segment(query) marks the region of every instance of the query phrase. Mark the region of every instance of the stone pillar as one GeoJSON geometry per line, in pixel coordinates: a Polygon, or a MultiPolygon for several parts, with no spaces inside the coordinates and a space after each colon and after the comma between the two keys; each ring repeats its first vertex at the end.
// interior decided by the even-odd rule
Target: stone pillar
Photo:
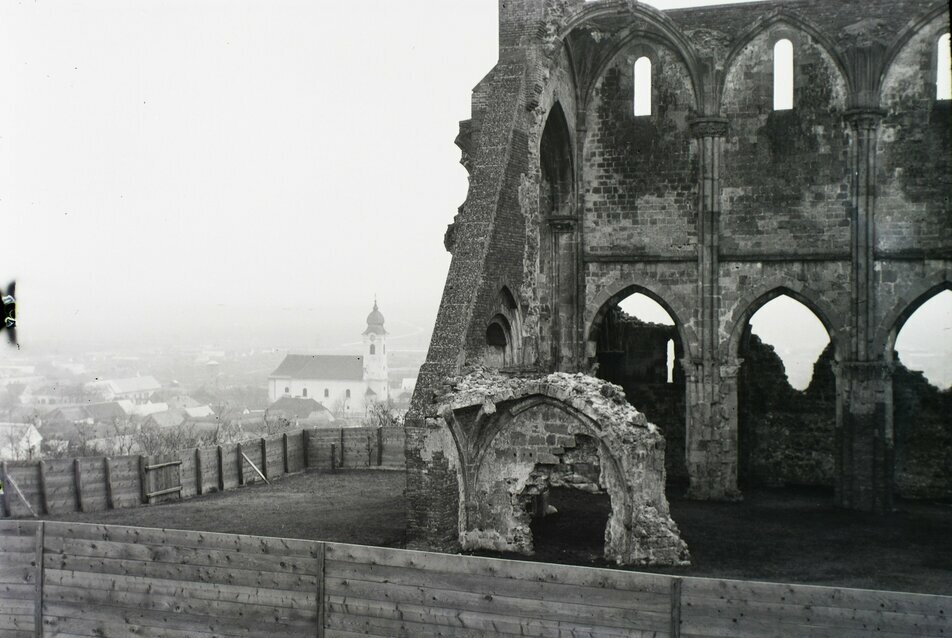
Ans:
{"type": "Polygon", "coordinates": [[[578,358],[576,354],[578,332],[577,321],[577,308],[581,301],[577,299],[578,289],[579,242],[577,219],[572,216],[554,216],[549,218],[552,258],[550,291],[553,311],[551,325],[551,360],[556,371],[576,371],[578,358]]]}
{"type": "Polygon", "coordinates": [[[893,448],[892,422],[892,370],[884,361],[884,353],[873,351],[875,323],[874,258],[875,241],[876,167],[876,149],[878,130],[883,111],[870,107],[850,109],[845,116],[850,128],[851,141],[849,151],[851,179],[851,304],[848,359],[840,364],[838,371],[837,473],[836,502],[843,507],[868,511],[888,511],[892,505],[893,448]]]}
{"type": "Polygon", "coordinates": [[[721,210],[720,169],[723,142],[728,126],[727,119],[716,117],[701,117],[691,121],[691,129],[698,142],[700,183],[698,212],[699,240],[698,252],[699,350],[692,374],[687,374],[688,398],[687,464],[690,481],[689,497],[703,499],[736,499],[739,495],[737,488],[737,465],[736,366],[728,370],[722,362],[728,359],[720,352],[719,325],[720,298],[718,253],[719,239],[719,218],[721,210]]]}
{"type": "Polygon", "coordinates": [[[835,495],[837,505],[845,508],[884,513],[892,510],[894,453],[892,429],[892,366],[881,362],[845,362],[838,365],[838,385],[841,404],[836,432],[836,442],[838,453],[836,460],[837,480],[835,495]]]}

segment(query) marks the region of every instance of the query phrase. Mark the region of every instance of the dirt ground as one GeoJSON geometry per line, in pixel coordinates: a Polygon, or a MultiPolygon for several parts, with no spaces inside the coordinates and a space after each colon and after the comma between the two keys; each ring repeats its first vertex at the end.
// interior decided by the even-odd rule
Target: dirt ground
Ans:
{"type": "MultiPolygon", "coordinates": [[[[898,502],[895,513],[884,517],[834,509],[831,491],[786,489],[751,491],[738,503],[699,502],[671,496],[671,511],[692,553],[691,567],[648,569],[662,573],[924,592],[952,595],[952,503],[898,502]]],[[[150,507],[50,517],[61,520],[251,534],[400,547],[405,544],[404,475],[400,472],[354,470],[335,474],[315,473],[295,476],[274,483],[271,487],[261,484],[181,502],[150,507]]],[[[533,526],[539,550],[533,560],[608,567],[600,557],[604,526],[609,506],[606,499],[593,499],[583,492],[569,491],[552,496],[559,513],[533,526]]]]}

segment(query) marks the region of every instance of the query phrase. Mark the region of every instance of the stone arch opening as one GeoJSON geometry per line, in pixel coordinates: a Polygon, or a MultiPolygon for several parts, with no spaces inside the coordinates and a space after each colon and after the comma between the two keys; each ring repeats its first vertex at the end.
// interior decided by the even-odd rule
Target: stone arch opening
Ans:
{"type": "Polygon", "coordinates": [[[592,356],[598,377],[622,387],[629,402],[661,430],[666,440],[666,473],[669,486],[686,487],[688,480],[686,457],[686,377],[683,364],[686,350],[679,323],[666,303],[647,289],[633,286],[610,299],[597,314],[590,333],[592,356]]]}
{"type": "Polygon", "coordinates": [[[930,498],[952,500],[952,425],[948,416],[952,410],[952,337],[952,284],[945,282],[916,299],[900,316],[891,331],[887,359],[893,362],[892,385],[892,415],[895,468],[894,483],[896,495],[908,498],[930,498]]]}
{"type": "Polygon", "coordinates": [[[736,354],[740,362],[737,380],[738,414],[738,483],[743,488],[789,485],[830,487],[835,481],[836,382],[834,341],[817,311],[782,288],[766,294],[747,311],[736,354]]]}
{"type": "Polygon", "coordinates": [[[518,402],[507,410],[496,410],[501,416],[486,425],[476,447],[471,498],[473,513],[469,521],[469,531],[463,534],[464,546],[488,548],[532,555],[536,552],[535,531],[543,531],[545,555],[552,555],[557,544],[540,520],[555,513],[549,509],[552,489],[582,490],[588,494],[604,497],[596,508],[606,517],[598,553],[610,559],[624,554],[624,521],[629,518],[629,500],[624,473],[612,451],[598,436],[598,427],[585,415],[552,398],[535,395],[518,402]]]}
{"type": "Polygon", "coordinates": [[[574,174],[571,138],[565,115],[560,104],[556,102],[552,107],[542,134],[540,145],[540,166],[541,170],[540,193],[540,212],[546,217],[559,217],[574,214],[574,174]]]}
{"type": "Polygon", "coordinates": [[[487,328],[485,338],[486,344],[484,358],[484,363],[489,367],[502,368],[512,364],[514,359],[513,350],[512,329],[509,321],[503,314],[497,314],[491,320],[487,328]]]}

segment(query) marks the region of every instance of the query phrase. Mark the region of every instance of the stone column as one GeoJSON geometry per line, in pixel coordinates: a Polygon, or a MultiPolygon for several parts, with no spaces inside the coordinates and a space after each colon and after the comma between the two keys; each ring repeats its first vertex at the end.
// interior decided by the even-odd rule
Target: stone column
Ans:
{"type": "Polygon", "coordinates": [[[551,355],[554,368],[558,371],[574,371],[577,366],[576,346],[578,333],[577,322],[577,306],[582,301],[577,299],[578,293],[578,284],[579,244],[577,219],[573,216],[554,216],[549,218],[552,256],[552,280],[550,288],[553,312],[552,316],[551,355]]]}
{"type": "Polygon", "coordinates": [[[850,109],[845,116],[850,128],[849,156],[851,179],[851,303],[848,357],[838,368],[837,476],[836,501],[842,507],[867,511],[888,511],[892,506],[893,449],[892,420],[892,369],[884,362],[883,353],[873,351],[875,316],[874,264],[876,184],[876,148],[878,128],[884,112],[872,107],[850,109]]]}
{"type": "Polygon", "coordinates": [[[723,143],[728,127],[727,119],[716,117],[701,117],[691,121],[691,129],[698,142],[700,179],[698,212],[699,240],[698,254],[699,344],[694,374],[688,374],[688,398],[687,465],[691,483],[688,496],[701,499],[734,499],[738,497],[737,475],[736,372],[725,375],[728,371],[721,363],[726,360],[719,352],[719,307],[720,297],[718,251],[719,243],[719,218],[721,210],[720,164],[723,143]]]}

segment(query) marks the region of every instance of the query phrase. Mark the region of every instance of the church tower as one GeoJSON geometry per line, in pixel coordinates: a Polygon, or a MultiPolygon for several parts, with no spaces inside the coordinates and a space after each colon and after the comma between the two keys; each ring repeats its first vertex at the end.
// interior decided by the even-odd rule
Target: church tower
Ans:
{"type": "Polygon", "coordinates": [[[375,299],[373,309],[367,318],[367,327],[363,333],[364,353],[364,377],[368,390],[373,392],[373,396],[368,396],[368,399],[383,401],[389,399],[389,391],[386,340],[387,332],[384,327],[384,317],[379,310],[375,299]]]}

